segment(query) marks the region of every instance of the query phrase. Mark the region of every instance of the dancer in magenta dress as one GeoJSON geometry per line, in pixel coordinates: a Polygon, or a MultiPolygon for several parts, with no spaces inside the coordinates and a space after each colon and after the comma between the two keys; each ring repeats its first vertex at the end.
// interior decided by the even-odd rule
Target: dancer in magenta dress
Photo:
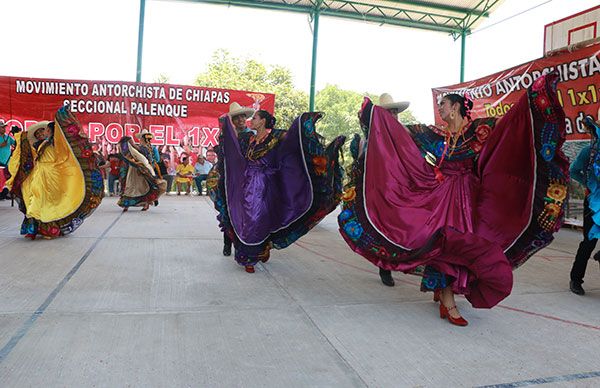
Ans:
{"type": "Polygon", "coordinates": [[[447,95],[440,103],[440,114],[448,126],[441,128],[419,125],[404,127],[387,112],[366,99],[361,111],[361,122],[367,138],[363,146],[356,136],[350,148],[355,159],[350,180],[343,196],[343,209],[338,218],[341,234],[352,249],[379,267],[423,276],[422,289],[435,291],[434,300],[441,299],[440,316],[449,318],[451,323],[464,326],[468,323],[457,312],[453,294],[464,294],[474,307],[490,309],[510,294],[513,282],[512,271],[536,252],[549,244],[562,223],[569,179],[568,162],[561,149],[565,136],[564,114],[556,95],[557,74],[549,74],[538,79],[504,117],[470,120],[469,113],[472,102],[458,95],[447,95]]]}

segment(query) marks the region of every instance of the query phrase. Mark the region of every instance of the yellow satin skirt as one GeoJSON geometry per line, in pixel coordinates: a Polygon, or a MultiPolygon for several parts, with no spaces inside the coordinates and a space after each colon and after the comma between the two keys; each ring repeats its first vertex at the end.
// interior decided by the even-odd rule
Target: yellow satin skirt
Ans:
{"type": "Polygon", "coordinates": [[[78,161],[61,131],[56,129],[54,139],[54,145],[46,147],[42,154],[36,162],[31,174],[26,178],[22,185],[22,192],[27,212],[26,216],[46,223],[62,219],[74,213],[80,206],[84,200],[86,191],[84,175],[78,161]]]}

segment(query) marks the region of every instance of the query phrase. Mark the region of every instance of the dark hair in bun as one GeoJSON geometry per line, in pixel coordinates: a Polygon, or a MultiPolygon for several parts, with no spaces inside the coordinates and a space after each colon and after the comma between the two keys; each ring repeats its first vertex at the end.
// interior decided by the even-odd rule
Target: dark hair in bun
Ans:
{"type": "Polygon", "coordinates": [[[464,97],[458,94],[452,93],[442,97],[448,99],[452,104],[459,103],[460,107],[459,111],[462,117],[466,117],[471,121],[471,111],[473,107],[473,102],[468,96],[464,97]]]}
{"type": "Polygon", "coordinates": [[[265,119],[265,128],[268,129],[273,129],[275,125],[276,121],[275,117],[272,116],[268,111],[264,110],[259,110],[254,114],[258,115],[261,119],[265,119]]]}

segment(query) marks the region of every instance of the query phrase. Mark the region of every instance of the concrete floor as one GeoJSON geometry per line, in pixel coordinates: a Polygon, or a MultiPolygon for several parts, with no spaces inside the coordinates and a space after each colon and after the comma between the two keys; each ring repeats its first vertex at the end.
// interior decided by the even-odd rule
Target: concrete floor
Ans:
{"type": "Polygon", "coordinates": [[[159,207],[143,213],[136,209],[122,214],[114,198],[108,198],[75,234],[61,239],[28,241],[18,235],[21,215],[8,201],[0,201],[0,387],[406,387],[515,386],[600,387],[600,275],[597,263],[590,260],[583,298],[568,292],[568,274],[581,232],[561,230],[556,241],[517,270],[513,294],[493,310],[473,310],[465,299],[458,299],[458,306],[471,325],[462,329],[439,319],[430,294],[419,293],[417,277],[396,273],[396,288],[382,286],[374,266],[349,250],[338,233],[334,214],[326,219],[309,234],[284,251],[274,251],[270,262],[257,266],[256,274],[248,274],[231,259],[221,256],[222,243],[210,201],[206,197],[164,196],[159,207]]]}

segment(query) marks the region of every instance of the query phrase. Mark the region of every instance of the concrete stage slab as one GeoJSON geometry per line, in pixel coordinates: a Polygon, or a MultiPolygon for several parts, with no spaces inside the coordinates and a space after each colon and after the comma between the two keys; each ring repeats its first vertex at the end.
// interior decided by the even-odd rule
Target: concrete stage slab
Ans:
{"type": "Polygon", "coordinates": [[[207,197],[168,196],[160,198],[160,205],[145,213],[133,208],[123,214],[114,197],[105,199],[99,209],[71,236],[54,240],[29,241],[18,235],[22,215],[7,201],[0,201],[0,387],[355,387],[524,386],[589,387],[600,386],[600,271],[596,261],[589,261],[583,298],[568,292],[569,270],[582,233],[563,229],[552,244],[515,271],[513,294],[492,310],[474,310],[464,298],[458,298],[458,306],[471,325],[462,329],[440,319],[431,295],[419,292],[419,278],[395,273],[396,287],[382,286],[376,267],[351,251],[339,235],[334,213],[288,249],[273,252],[270,262],[256,266],[256,274],[248,274],[230,258],[221,256],[222,240],[211,203],[207,197]]]}

